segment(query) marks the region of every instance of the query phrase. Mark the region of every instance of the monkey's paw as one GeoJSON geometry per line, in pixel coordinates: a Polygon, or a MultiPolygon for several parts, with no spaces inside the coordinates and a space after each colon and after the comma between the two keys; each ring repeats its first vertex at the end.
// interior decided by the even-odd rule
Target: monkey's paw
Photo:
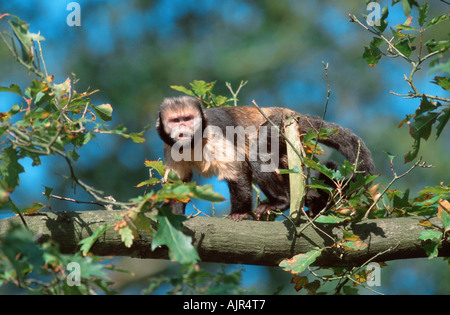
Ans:
{"type": "Polygon", "coordinates": [[[245,220],[250,218],[252,216],[248,213],[232,213],[227,217],[230,219],[237,222],[240,221],[245,220]]]}

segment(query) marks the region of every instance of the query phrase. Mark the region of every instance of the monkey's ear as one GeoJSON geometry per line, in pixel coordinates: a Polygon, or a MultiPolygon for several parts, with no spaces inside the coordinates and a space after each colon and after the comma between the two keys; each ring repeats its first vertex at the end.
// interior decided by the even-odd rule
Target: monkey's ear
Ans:
{"type": "Polygon", "coordinates": [[[161,122],[161,114],[162,113],[158,112],[158,119],[157,117],[155,128],[156,130],[160,130],[161,127],[162,129],[161,122]]]}

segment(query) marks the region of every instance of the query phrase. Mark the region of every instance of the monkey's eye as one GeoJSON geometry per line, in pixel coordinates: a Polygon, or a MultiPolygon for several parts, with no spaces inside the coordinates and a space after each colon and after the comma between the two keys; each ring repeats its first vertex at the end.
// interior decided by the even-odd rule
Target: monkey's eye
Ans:
{"type": "Polygon", "coordinates": [[[191,115],[187,116],[186,116],[181,119],[182,121],[187,122],[193,120],[194,117],[191,115]]]}
{"type": "Polygon", "coordinates": [[[180,119],[178,118],[173,118],[168,120],[170,121],[168,122],[173,123],[179,123],[180,121],[180,119]]]}

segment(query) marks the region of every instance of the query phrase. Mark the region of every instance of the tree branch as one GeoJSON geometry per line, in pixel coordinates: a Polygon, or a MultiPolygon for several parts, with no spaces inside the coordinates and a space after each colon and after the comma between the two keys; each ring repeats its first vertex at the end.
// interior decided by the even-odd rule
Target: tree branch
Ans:
{"type": "MultiPolygon", "coordinates": [[[[195,217],[184,221],[185,232],[193,238],[193,243],[203,261],[227,263],[235,263],[276,266],[284,259],[309,251],[316,247],[324,247],[333,245],[333,241],[319,232],[312,226],[308,227],[297,238],[293,226],[285,221],[269,222],[248,221],[236,222],[222,218],[212,217],[195,217]]],[[[358,236],[369,246],[362,251],[339,250],[335,247],[325,250],[313,265],[322,266],[335,266],[340,265],[357,266],[369,261],[385,261],[410,258],[426,257],[425,251],[418,240],[420,233],[428,228],[419,224],[421,220],[428,219],[432,225],[441,228],[442,226],[438,218],[412,217],[403,217],[392,219],[379,219],[347,224],[345,229],[358,236]]],[[[79,250],[78,242],[106,224],[115,224],[117,213],[113,211],[100,211],[64,212],[64,216],[51,213],[41,213],[37,215],[25,217],[29,229],[36,234],[36,239],[44,241],[50,239],[59,244],[61,251],[65,253],[73,253],[79,250]]],[[[104,233],[92,248],[94,254],[105,256],[109,255],[168,259],[167,248],[159,248],[152,252],[148,234],[142,231],[142,237],[136,240],[130,248],[125,247],[118,232],[111,228],[104,233]]],[[[342,238],[342,226],[315,223],[325,232],[340,239],[342,238]]],[[[0,235],[5,235],[11,223],[22,224],[17,216],[0,220],[0,235]]],[[[444,242],[439,251],[440,256],[450,257],[450,242],[444,242]]],[[[306,223],[303,219],[301,225],[306,223]]]]}

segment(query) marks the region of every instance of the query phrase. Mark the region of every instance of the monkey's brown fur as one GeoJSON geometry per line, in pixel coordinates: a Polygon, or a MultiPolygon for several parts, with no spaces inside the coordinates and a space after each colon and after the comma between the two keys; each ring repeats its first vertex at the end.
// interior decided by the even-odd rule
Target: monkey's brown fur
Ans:
{"type": "MultiPolygon", "coordinates": [[[[161,105],[157,126],[158,133],[164,141],[164,156],[166,166],[176,172],[183,181],[190,181],[194,170],[204,177],[215,175],[220,179],[226,179],[230,190],[231,208],[229,218],[238,221],[250,217],[252,202],[252,180],[254,180],[265,194],[269,201],[258,206],[256,211],[258,215],[274,209],[284,210],[289,207],[289,184],[287,175],[279,175],[274,172],[261,172],[260,167],[262,163],[260,160],[249,160],[246,150],[246,159],[242,161],[234,159],[225,160],[175,161],[171,155],[171,150],[177,141],[167,132],[168,116],[183,117],[183,112],[201,119],[201,124],[191,130],[191,149],[195,146],[193,134],[204,131],[209,126],[217,126],[225,134],[227,126],[234,127],[240,126],[246,128],[252,126],[257,130],[261,126],[270,126],[268,122],[255,107],[246,106],[203,109],[199,102],[191,97],[166,98],[161,105]]],[[[337,150],[352,163],[356,162],[357,155],[359,164],[357,170],[367,174],[373,174],[374,166],[370,152],[365,145],[363,141],[350,130],[333,123],[323,121],[318,117],[300,114],[289,109],[276,107],[262,108],[266,116],[280,127],[287,115],[298,118],[299,134],[303,135],[310,130],[317,131],[321,128],[338,130],[337,134],[332,135],[326,139],[319,139],[320,142],[337,150]],[[358,156],[358,147],[360,151],[358,156]]],[[[206,132],[206,138],[201,139],[201,147],[204,152],[212,152],[217,153],[225,147],[223,141],[216,141],[214,132],[206,132]]],[[[311,193],[306,200],[306,205],[313,214],[320,211],[326,203],[327,196],[323,194],[311,193]]],[[[288,168],[286,156],[286,142],[278,135],[279,143],[279,168],[288,168]]],[[[185,204],[172,204],[174,213],[184,213],[185,204]]],[[[246,135],[246,141],[252,137],[259,138],[257,133],[246,135]]],[[[179,128],[185,128],[184,123],[180,122],[179,128]]],[[[177,125],[170,131],[176,131],[177,125]]],[[[238,150],[234,145],[233,150],[238,150]]],[[[227,152],[222,152],[225,156],[227,152]]]]}

